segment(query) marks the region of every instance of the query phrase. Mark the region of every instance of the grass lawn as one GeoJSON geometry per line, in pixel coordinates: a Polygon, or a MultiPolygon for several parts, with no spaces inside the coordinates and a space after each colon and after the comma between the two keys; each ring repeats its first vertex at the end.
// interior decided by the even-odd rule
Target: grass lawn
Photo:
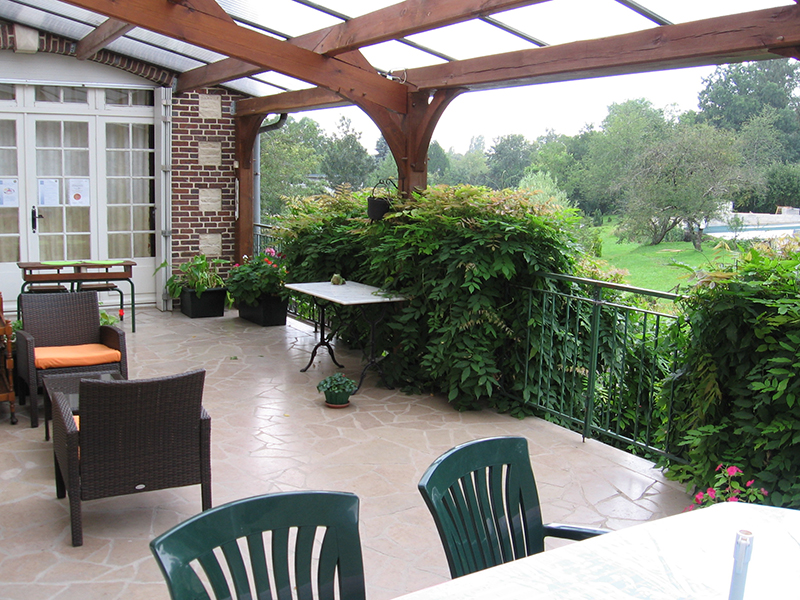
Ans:
{"type": "Polygon", "coordinates": [[[602,241],[602,259],[614,268],[628,271],[629,275],[625,276],[624,282],[632,286],[661,291],[675,291],[678,285],[687,286],[689,272],[678,267],[670,266],[670,262],[679,262],[695,267],[709,266],[718,260],[729,261],[730,253],[723,249],[716,249],[718,241],[704,242],[702,252],[696,251],[691,242],[666,242],[653,246],[630,243],[618,243],[614,234],[615,224],[608,224],[599,228],[602,241]]]}

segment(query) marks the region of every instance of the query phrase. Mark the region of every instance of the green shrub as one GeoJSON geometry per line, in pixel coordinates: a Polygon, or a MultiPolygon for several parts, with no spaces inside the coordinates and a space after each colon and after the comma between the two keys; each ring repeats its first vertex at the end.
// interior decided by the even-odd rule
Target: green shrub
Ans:
{"type": "Polygon", "coordinates": [[[713,485],[716,467],[720,464],[738,465],[744,472],[744,478],[770,491],[765,501],[778,506],[800,507],[800,302],[798,298],[800,275],[800,243],[795,240],[771,247],[765,244],[755,245],[740,257],[738,267],[704,273],[683,303],[689,333],[680,341],[684,351],[684,368],[674,377],[675,391],[676,435],[681,438],[689,466],[671,466],[669,474],[700,490],[713,485]]]}
{"type": "MultiPolygon", "coordinates": [[[[390,212],[374,224],[367,219],[365,194],[341,190],[332,196],[310,198],[292,202],[283,224],[283,245],[292,281],[327,281],[335,272],[348,279],[396,291],[409,299],[378,324],[377,351],[386,355],[382,368],[390,384],[410,390],[443,393],[460,410],[475,408],[486,402],[520,417],[528,411],[521,400],[510,400],[498,391],[515,388],[522,377],[525,365],[513,359],[514,344],[529,328],[526,294],[520,294],[517,286],[533,287],[537,271],[573,272],[578,249],[567,232],[577,217],[534,191],[496,191],[474,186],[441,187],[428,189],[411,200],[395,198],[390,212]]],[[[363,345],[368,332],[357,311],[340,311],[341,336],[363,345]]]]}

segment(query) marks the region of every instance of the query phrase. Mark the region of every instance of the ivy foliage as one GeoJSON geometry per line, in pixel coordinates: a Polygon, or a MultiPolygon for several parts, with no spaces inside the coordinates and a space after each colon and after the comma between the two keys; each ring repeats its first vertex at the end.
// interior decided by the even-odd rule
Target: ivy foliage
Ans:
{"type": "Polygon", "coordinates": [[[670,475],[702,490],[713,484],[715,470],[719,464],[735,465],[743,469],[746,480],[755,480],[756,487],[770,490],[765,502],[780,506],[800,507],[800,284],[800,244],[795,240],[771,247],[764,244],[755,245],[742,255],[737,267],[702,273],[697,285],[684,300],[684,316],[690,327],[681,344],[685,353],[682,370],[675,375],[676,435],[680,436],[689,466],[671,466],[670,475]]]}
{"type": "MultiPolygon", "coordinates": [[[[440,186],[416,195],[412,199],[392,198],[392,209],[381,221],[371,222],[366,216],[366,195],[343,188],[330,196],[307,198],[290,203],[288,216],[282,220],[283,233],[282,247],[287,256],[291,281],[325,281],[338,272],[347,280],[374,285],[404,295],[408,301],[389,307],[390,313],[377,324],[377,351],[385,356],[381,366],[389,384],[409,390],[444,394],[458,410],[474,409],[486,404],[521,417],[530,412],[522,400],[511,400],[499,391],[518,387],[525,365],[512,359],[515,345],[529,326],[526,294],[520,294],[517,286],[533,287],[537,271],[574,273],[577,250],[569,232],[577,217],[534,190],[498,191],[472,186],[440,186]]],[[[368,333],[358,311],[341,311],[332,325],[342,338],[365,346],[368,333]]]]}

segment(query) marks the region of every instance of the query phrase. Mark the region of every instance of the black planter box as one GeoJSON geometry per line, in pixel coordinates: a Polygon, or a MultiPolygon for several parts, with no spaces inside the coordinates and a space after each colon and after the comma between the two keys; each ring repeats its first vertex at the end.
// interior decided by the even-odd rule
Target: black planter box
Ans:
{"type": "Polygon", "coordinates": [[[182,290],[180,297],[181,305],[181,312],[191,318],[214,317],[224,316],[227,288],[211,288],[206,290],[198,297],[197,293],[193,290],[182,290]]]}
{"type": "Polygon", "coordinates": [[[239,316],[247,320],[262,326],[278,326],[286,324],[286,320],[288,303],[288,299],[282,299],[277,296],[264,296],[259,299],[259,303],[254,306],[248,305],[243,303],[239,304],[239,316]]]}

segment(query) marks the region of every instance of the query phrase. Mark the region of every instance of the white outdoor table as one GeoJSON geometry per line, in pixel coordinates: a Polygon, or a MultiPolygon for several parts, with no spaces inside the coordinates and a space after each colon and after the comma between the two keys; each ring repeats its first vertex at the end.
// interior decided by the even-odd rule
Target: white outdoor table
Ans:
{"type": "Polygon", "coordinates": [[[344,367],[336,361],[333,348],[325,337],[326,320],[325,313],[327,306],[334,304],[344,306],[359,306],[362,315],[370,327],[370,352],[368,361],[362,372],[358,385],[359,390],[367,370],[372,367],[376,367],[380,377],[383,381],[383,373],[379,366],[379,362],[375,354],[375,326],[385,317],[385,308],[387,304],[403,301],[404,297],[380,289],[376,287],[350,281],[342,285],[335,285],[328,281],[306,283],[286,284],[285,288],[311,296],[318,309],[318,316],[319,340],[313,349],[309,362],[300,372],[305,372],[310,367],[314,360],[318,349],[323,346],[327,349],[332,360],[337,366],[344,367]],[[382,305],[383,310],[371,319],[364,308],[370,305],[382,305]]]}
{"type": "Polygon", "coordinates": [[[748,530],[753,533],[752,553],[747,573],[743,599],[800,598],[800,511],[740,503],[727,502],[634,526],[487,569],[403,596],[402,600],[488,599],[495,600],[611,600],[634,599],[663,600],[691,599],[704,600],[728,600],[733,568],[734,544],[738,530],[748,530]]]}

